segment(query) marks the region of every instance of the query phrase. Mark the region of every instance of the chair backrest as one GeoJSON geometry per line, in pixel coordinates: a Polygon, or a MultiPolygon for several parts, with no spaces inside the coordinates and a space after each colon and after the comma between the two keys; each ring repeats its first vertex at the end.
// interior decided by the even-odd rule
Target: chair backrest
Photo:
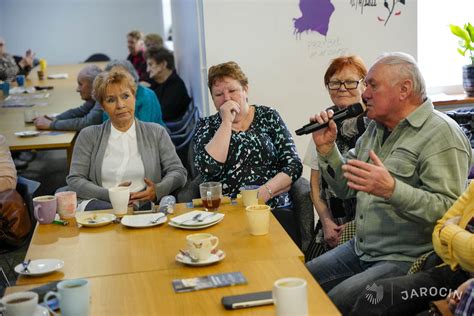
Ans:
{"type": "Polygon", "coordinates": [[[33,228],[36,221],[34,214],[33,202],[32,200],[34,194],[39,187],[41,183],[36,181],[25,178],[21,176],[18,176],[16,189],[18,193],[22,196],[27,206],[29,213],[31,221],[33,228]]]}
{"type": "Polygon", "coordinates": [[[84,62],[99,62],[110,61],[110,57],[105,54],[101,53],[95,53],[88,57],[84,62]]]}
{"type": "Polygon", "coordinates": [[[165,122],[168,128],[170,137],[177,151],[180,150],[189,144],[194,134],[200,115],[200,111],[196,106],[192,105],[191,110],[188,111],[182,120],[174,122],[165,122]]]}

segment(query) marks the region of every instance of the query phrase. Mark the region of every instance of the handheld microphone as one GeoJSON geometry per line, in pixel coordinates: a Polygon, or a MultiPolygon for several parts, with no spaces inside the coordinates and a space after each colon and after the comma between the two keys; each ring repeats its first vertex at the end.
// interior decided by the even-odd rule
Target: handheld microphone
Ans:
{"type": "MultiPolygon", "coordinates": [[[[355,117],[361,114],[365,111],[365,107],[360,103],[355,103],[344,109],[334,113],[331,119],[337,122],[341,122],[349,118],[355,117]]],[[[303,127],[295,131],[296,135],[300,136],[302,135],[309,134],[315,131],[328,127],[329,121],[324,123],[312,122],[303,126],[303,127]]]]}

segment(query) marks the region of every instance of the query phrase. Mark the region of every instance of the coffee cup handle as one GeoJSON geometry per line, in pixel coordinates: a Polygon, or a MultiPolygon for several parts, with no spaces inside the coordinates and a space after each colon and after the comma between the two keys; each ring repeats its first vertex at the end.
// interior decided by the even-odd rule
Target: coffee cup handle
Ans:
{"type": "Polygon", "coordinates": [[[212,250],[215,250],[217,247],[219,243],[219,241],[218,237],[214,236],[212,236],[210,240],[211,244],[212,246],[213,244],[212,250]]]}
{"type": "Polygon", "coordinates": [[[41,206],[42,205],[38,204],[34,206],[34,214],[37,220],[42,221],[43,221],[43,218],[40,218],[38,212],[41,207],[41,206]]]}
{"type": "Polygon", "coordinates": [[[50,313],[55,316],[59,316],[59,314],[54,312],[49,306],[47,303],[50,298],[54,297],[58,300],[60,299],[59,297],[59,293],[52,291],[50,291],[46,293],[43,300],[50,313]]]}

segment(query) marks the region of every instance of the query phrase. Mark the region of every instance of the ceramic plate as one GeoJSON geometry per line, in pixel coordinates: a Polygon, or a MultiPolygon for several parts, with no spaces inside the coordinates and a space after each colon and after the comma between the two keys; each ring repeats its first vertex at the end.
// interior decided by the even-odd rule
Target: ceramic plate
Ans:
{"type": "Polygon", "coordinates": [[[127,215],[122,218],[121,223],[125,226],[135,228],[142,228],[156,226],[166,222],[167,216],[162,213],[149,213],[151,214],[133,215],[127,215]]]}
{"type": "Polygon", "coordinates": [[[39,135],[41,133],[38,131],[22,131],[18,132],[15,132],[15,135],[21,137],[30,137],[39,135]]]}
{"type": "Polygon", "coordinates": [[[216,222],[220,220],[224,217],[224,214],[215,212],[210,212],[195,210],[172,218],[170,221],[177,225],[182,226],[202,226],[210,224],[216,222]],[[196,220],[195,217],[199,215],[200,221],[196,220]]]}
{"type": "Polygon", "coordinates": [[[98,227],[107,225],[114,221],[117,217],[113,214],[105,213],[99,213],[91,214],[87,212],[81,212],[76,215],[77,222],[82,225],[88,227],[98,227]]]}
{"type": "Polygon", "coordinates": [[[220,250],[216,250],[218,251],[214,254],[210,254],[212,255],[207,259],[202,261],[193,262],[189,257],[184,255],[180,253],[176,255],[175,259],[177,261],[187,265],[195,266],[199,266],[208,265],[218,262],[224,259],[225,255],[224,251],[220,250]]]}
{"type": "Polygon", "coordinates": [[[34,312],[33,316],[49,316],[50,314],[47,308],[43,306],[39,305],[38,304],[34,312]]]}
{"type": "Polygon", "coordinates": [[[32,260],[28,266],[28,272],[24,272],[23,266],[21,263],[15,266],[14,270],[19,274],[27,276],[38,276],[50,273],[60,269],[64,267],[64,261],[57,259],[35,259],[37,260],[32,260]]]}
{"type": "MultiPolygon", "coordinates": [[[[184,229],[194,230],[206,228],[214,225],[222,221],[224,217],[225,216],[221,216],[217,221],[212,222],[208,224],[200,225],[196,226],[180,225],[172,221],[169,221],[168,224],[173,227],[184,229]]],[[[223,213],[222,215],[224,215],[223,213]]]]}

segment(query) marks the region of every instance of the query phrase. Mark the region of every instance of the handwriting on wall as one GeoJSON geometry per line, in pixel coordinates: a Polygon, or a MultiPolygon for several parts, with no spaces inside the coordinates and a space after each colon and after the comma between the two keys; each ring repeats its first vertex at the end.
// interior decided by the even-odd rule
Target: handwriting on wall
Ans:
{"type": "Polygon", "coordinates": [[[309,58],[328,57],[335,57],[348,54],[349,49],[343,45],[339,37],[331,38],[326,37],[325,39],[317,40],[311,40],[307,42],[307,48],[309,52],[309,58]]]}

